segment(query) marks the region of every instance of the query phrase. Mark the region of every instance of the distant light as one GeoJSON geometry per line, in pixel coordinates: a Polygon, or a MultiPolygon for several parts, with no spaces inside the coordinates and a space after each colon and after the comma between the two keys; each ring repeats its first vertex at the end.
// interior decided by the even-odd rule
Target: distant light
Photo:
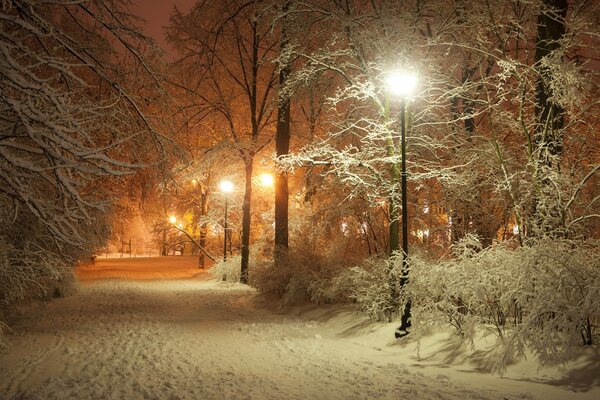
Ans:
{"type": "Polygon", "coordinates": [[[267,187],[272,187],[274,184],[274,180],[273,175],[272,175],[268,173],[262,173],[259,178],[261,185],[267,187]]]}
{"type": "Polygon", "coordinates": [[[219,185],[220,191],[224,193],[229,193],[233,192],[234,188],[234,186],[232,182],[227,180],[224,180],[219,183],[219,185]]]}
{"type": "Polygon", "coordinates": [[[177,218],[175,216],[171,216],[169,217],[169,221],[171,224],[175,224],[177,222],[177,218]]]}
{"type": "Polygon", "coordinates": [[[193,180],[191,182],[193,186],[196,186],[198,183],[199,182],[195,179],[191,179],[193,180]]]}
{"type": "Polygon", "coordinates": [[[518,235],[519,233],[519,227],[518,225],[514,225],[512,229],[512,231],[514,235],[518,235]]]}
{"type": "Polygon", "coordinates": [[[400,72],[396,72],[389,74],[386,80],[387,86],[393,94],[402,97],[407,97],[411,95],[415,90],[417,85],[417,76],[413,73],[402,71],[400,72]]]}

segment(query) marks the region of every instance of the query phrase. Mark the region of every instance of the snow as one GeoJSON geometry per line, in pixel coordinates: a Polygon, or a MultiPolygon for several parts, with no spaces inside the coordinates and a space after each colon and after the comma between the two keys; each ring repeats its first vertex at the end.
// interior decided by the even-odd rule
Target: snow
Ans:
{"type": "Polygon", "coordinates": [[[416,344],[408,339],[398,342],[392,339],[394,324],[375,323],[356,313],[350,307],[334,305],[279,308],[277,302],[246,286],[214,281],[208,272],[196,269],[196,257],[164,257],[143,259],[98,260],[95,265],[80,266],[76,271],[82,285],[77,295],[37,306],[22,306],[10,322],[13,330],[8,336],[9,352],[0,356],[0,399],[417,399],[600,399],[599,358],[596,348],[590,348],[589,357],[565,369],[539,370],[531,361],[512,365],[504,378],[485,372],[485,353],[474,361],[467,350],[444,332],[434,332],[422,341],[419,355],[416,344]]]}

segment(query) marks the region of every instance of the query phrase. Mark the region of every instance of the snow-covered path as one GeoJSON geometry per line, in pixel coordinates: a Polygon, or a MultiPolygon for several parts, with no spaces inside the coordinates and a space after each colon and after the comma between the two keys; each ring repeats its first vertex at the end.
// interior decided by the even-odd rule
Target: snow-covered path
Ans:
{"type": "MultiPolygon", "coordinates": [[[[337,307],[319,308],[290,315],[280,311],[250,288],[240,285],[227,285],[210,280],[207,274],[191,279],[133,281],[121,280],[100,280],[84,281],[79,295],[55,301],[19,316],[14,322],[9,353],[0,356],[0,399],[462,399],[515,399],[548,398],[536,395],[534,386],[509,386],[503,391],[498,378],[489,378],[497,384],[490,386],[484,381],[470,382],[430,369],[415,369],[413,361],[361,341],[357,334],[368,323],[364,322],[344,331],[339,330],[352,314],[337,307]]],[[[576,398],[587,398],[586,393],[579,393],[576,398]]]]}

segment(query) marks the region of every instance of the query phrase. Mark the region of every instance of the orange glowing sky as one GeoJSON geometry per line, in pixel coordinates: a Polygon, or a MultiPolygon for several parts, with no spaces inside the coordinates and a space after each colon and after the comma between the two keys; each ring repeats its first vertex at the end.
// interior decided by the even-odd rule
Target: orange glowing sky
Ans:
{"type": "Polygon", "coordinates": [[[158,43],[168,54],[172,55],[173,50],[166,42],[164,34],[164,26],[169,23],[169,18],[174,7],[183,12],[187,12],[195,2],[197,0],[134,0],[131,8],[132,12],[147,21],[143,26],[144,33],[155,39],[158,43]]]}

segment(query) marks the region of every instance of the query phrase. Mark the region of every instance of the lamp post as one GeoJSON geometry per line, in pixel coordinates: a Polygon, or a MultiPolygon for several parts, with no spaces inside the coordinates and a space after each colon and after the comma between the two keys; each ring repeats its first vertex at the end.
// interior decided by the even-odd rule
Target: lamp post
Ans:
{"type": "Polygon", "coordinates": [[[228,210],[228,193],[232,192],[234,188],[233,182],[226,180],[222,180],[219,184],[220,191],[224,194],[225,198],[224,222],[224,235],[223,258],[224,263],[227,259],[227,232],[228,228],[227,224],[228,210]]]}
{"type": "MultiPolygon", "coordinates": [[[[390,74],[387,79],[388,87],[392,93],[401,99],[400,121],[401,127],[401,196],[402,224],[402,251],[403,255],[402,264],[402,274],[400,280],[400,287],[403,287],[408,281],[408,227],[407,192],[406,153],[406,104],[410,95],[414,92],[417,83],[417,79],[416,75],[405,72],[390,74]]],[[[408,334],[408,329],[411,325],[410,319],[411,313],[411,303],[409,298],[402,314],[401,321],[401,325],[396,332],[396,337],[401,337],[408,334]]],[[[391,237],[389,242],[393,243],[391,237]]]]}

